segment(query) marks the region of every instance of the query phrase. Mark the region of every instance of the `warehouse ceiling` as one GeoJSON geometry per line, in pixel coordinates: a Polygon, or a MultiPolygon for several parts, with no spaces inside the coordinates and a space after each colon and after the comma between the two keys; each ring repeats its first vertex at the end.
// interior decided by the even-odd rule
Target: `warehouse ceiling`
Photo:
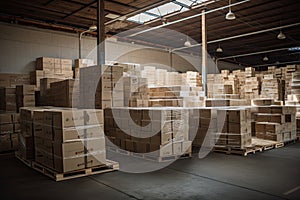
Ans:
{"type": "MultiPolygon", "coordinates": [[[[298,51],[288,51],[287,48],[300,46],[300,4],[299,0],[251,0],[231,7],[236,16],[236,20],[226,20],[224,16],[228,13],[228,8],[221,9],[206,15],[207,21],[208,52],[213,57],[219,58],[272,50],[282,49],[283,50],[270,53],[261,53],[256,55],[231,58],[225,59],[228,61],[241,64],[247,66],[262,65],[292,61],[300,61],[300,56],[298,51]],[[280,30],[275,30],[217,42],[220,38],[221,39],[292,24],[297,24],[281,30],[286,35],[286,39],[282,40],[277,39],[280,30]],[[220,45],[223,49],[223,53],[216,53],[216,50],[220,45]],[[269,57],[269,61],[262,61],[265,56],[269,57]]],[[[228,0],[170,0],[110,0],[105,2],[105,12],[106,33],[109,35],[115,35],[136,28],[146,29],[151,27],[155,27],[181,19],[198,14],[205,8],[208,12],[228,5],[228,0]]],[[[96,24],[97,18],[97,1],[93,0],[12,0],[8,1],[1,1],[0,5],[1,21],[10,23],[14,23],[70,32],[80,32],[87,29],[91,24],[96,24]]],[[[160,46],[164,47],[173,48],[183,47],[186,37],[179,38],[171,34],[160,34],[160,30],[156,29],[130,38],[130,39],[148,43],[153,43],[153,41],[160,41],[160,46]]],[[[198,43],[201,43],[201,16],[163,27],[186,34],[198,43]]],[[[195,53],[195,47],[183,50],[189,53],[195,53]]],[[[232,0],[232,4],[244,1],[242,0],[232,0]]]]}

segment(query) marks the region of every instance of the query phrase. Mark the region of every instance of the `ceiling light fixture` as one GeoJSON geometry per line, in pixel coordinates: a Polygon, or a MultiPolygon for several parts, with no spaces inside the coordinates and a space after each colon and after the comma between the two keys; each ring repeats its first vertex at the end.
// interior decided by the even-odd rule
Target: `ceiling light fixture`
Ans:
{"type": "Polygon", "coordinates": [[[193,46],[192,45],[190,41],[189,40],[189,39],[187,34],[187,39],[185,43],[184,42],[184,46],[189,47],[193,46]]]}
{"type": "Polygon", "coordinates": [[[264,63],[265,62],[269,61],[269,59],[266,55],[263,59],[264,63]]]}
{"type": "Polygon", "coordinates": [[[282,31],[281,29],[280,32],[277,37],[279,40],[283,40],[286,39],[286,36],[282,31]]]}
{"type": "Polygon", "coordinates": [[[219,46],[216,50],[217,53],[223,53],[223,49],[221,47],[219,43],[219,46]]]}
{"type": "Polygon", "coordinates": [[[236,17],[234,13],[232,12],[231,7],[231,0],[229,0],[229,4],[230,8],[229,6],[229,11],[226,15],[226,20],[232,20],[236,19],[236,17]]]}

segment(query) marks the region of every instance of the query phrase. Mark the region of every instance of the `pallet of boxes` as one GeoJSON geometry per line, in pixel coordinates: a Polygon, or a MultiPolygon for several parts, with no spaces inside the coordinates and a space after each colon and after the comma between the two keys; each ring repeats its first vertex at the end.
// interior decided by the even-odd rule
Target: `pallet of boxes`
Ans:
{"type": "Polygon", "coordinates": [[[255,108],[255,128],[256,138],[252,140],[254,145],[262,147],[265,150],[282,147],[286,144],[293,143],[296,141],[297,137],[296,113],[296,108],[289,106],[269,106],[267,107],[259,107],[255,108]]]}
{"type": "Polygon", "coordinates": [[[225,108],[223,109],[217,109],[217,123],[216,121],[217,127],[217,131],[215,135],[215,146],[213,150],[216,152],[220,152],[228,154],[236,154],[246,156],[251,153],[256,153],[257,151],[261,151],[261,149],[256,147],[252,144],[251,127],[251,113],[248,109],[244,108],[225,108]]]}
{"type": "Polygon", "coordinates": [[[23,162],[27,162],[32,168],[57,181],[59,181],[96,174],[114,171],[119,169],[118,163],[106,159],[106,153],[103,122],[103,110],[74,109],[68,108],[40,107],[33,107],[31,108],[21,108],[21,117],[22,131],[20,135],[23,141],[22,146],[19,150],[19,155],[22,154],[23,162]]]}
{"type": "Polygon", "coordinates": [[[191,157],[191,142],[188,138],[188,110],[180,108],[114,108],[105,110],[105,132],[110,141],[108,147],[111,151],[147,160],[159,162],[171,162],[182,157],[191,157]]]}

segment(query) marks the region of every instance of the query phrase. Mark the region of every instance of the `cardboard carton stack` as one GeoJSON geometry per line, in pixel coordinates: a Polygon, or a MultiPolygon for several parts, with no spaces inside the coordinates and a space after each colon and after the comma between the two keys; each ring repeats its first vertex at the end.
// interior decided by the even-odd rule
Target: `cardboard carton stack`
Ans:
{"type": "Polygon", "coordinates": [[[19,113],[19,109],[22,107],[34,107],[35,105],[35,86],[33,85],[17,85],[16,90],[16,94],[17,110],[19,113]]]}
{"type": "Polygon", "coordinates": [[[147,79],[145,78],[131,77],[125,77],[123,78],[124,94],[124,106],[129,107],[148,107],[149,105],[148,86],[147,79]]]}
{"type": "Polygon", "coordinates": [[[257,113],[255,113],[255,127],[256,137],[262,139],[275,141],[280,142],[284,142],[296,139],[297,135],[296,133],[297,129],[296,122],[296,108],[287,106],[271,106],[267,107],[257,107],[257,113]]]}
{"type": "Polygon", "coordinates": [[[222,109],[217,110],[217,123],[218,129],[220,132],[216,134],[216,145],[220,146],[233,147],[241,149],[243,149],[246,147],[251,146],[251,113],[246,109],[241,108],[237,108],[235,109],[226,109],[222,110],[222,109]]]}
{"type": "Polygon", "coordinates": [[[4,88],[0,88],[0,111],[5,112],[17,112],[16,95],[16,90],[15,88],[3,87],[4,88]]]}
{"type": "Polygon", "coordinates": [[[36,59],[36,70],[30,73],[30,84],[35,85],[39,90],[40,86],[40,81],[42,78],[46,78],[67,79],[72,79],[73,77],[72,62],[73,61],[69,59],[51,58],[42,57],[36,59]]]}
{"type": "Polygon", "coordinates": [[[78,81],[77,81],[70,79],[69,80],[65,80],[56,82],[56,81],[50,83],[50,89],[46,89],[46,94],[42,97],[42,101],[41,101],[43,106],[52,106],[61,107],[78,108],[79,106],[79,85],[78,81]]]}
{"type": "MultiPolygon", "coordinates": [[[[214,134],[217,132],[217,113],[215,109],[205,108],[201,109],[195,109],[189,110],[189,140],[193,141],[192,145],[196,147],[200,147],[204,144],[204,140],[208,135],[213,136],[213,137],[210,138],[214,138],[214,134]]],[[[213,139],[211,139],[208,144],[214,145],[213,143],[213,139]]]]}
{"type": "Polygon", "coordinates": [[[96,108],[98,109],[124,106],[124,102],[123,98],[124,94],[123,83],[123,67],[115,65],[111,66],[104,65],[102,66],[96,66],[84,68],[80,68],[80,103],[83,108],[96,108]]]}
{"type": "Polygon", "coordinates": [[[182,74],[181,74],[177,72],[167,72],[166,81],[166,86],[178,86],[183,84],[183,79],[182,74]]]}
{"type": "Polygon", "coordinates": [[[12,150],[16,150],[18,146],[18,135],[20,131],[20,127],[19,114],[15,113],[2,113],[4,114],[0,114],[0,152],[10,151],[12,150]]]}
{"type": "Polygon", "coordinates": [[[232,74],[237,77],[239,85],[238,84],[238,88],[239,94],[241,99],[245,99],[245,80],[246,78],[245,73],[246,75],[245,71],[238,70],[234,70],[232,74]]]}
{"type": "Polygon", "coordinates": [[[95,64],[94,60],[90,59],[77,59],[75,60],[74,73],[74,77],[75,79],[79,79],[80,75],[80,68],[91,67],[89,66],[94,66],[95,64]]]}
{"type": "Polygon", "coordinates": [[[233,93],[231,85],[224,85],[224,78],[222,74],[208,74],[207,77],[207,84],[208,98],[216,98],[225,94],[231,94],[233,93]]]}
{"type": "Polygon", "coordinates": [[[163,157],[176,155],[180,155],[190,150],[191,143],[188,139],[188,133],[189,129],[188,124],[188,111],[181,108],[167,108],[163,109],[149,108],[114,108],[105,110],[105,132],[116,149],[117,147],[127,151],[135,153],[144,153],[153,157],[163,157]]]}
{"type": "Polygon", "coordinates": [[[35,152],[36,162],[56,171],[56,172],[63,173],[68,172],[104,165],[106,164],[106,158],[105,143],[103,127],[103,110],[84,110],[61,109],[50,109],[42,111],[38,111],[34,112],[34,130],[35,152]]]}
{"type": "Polygon", "coordinates": [[[201,75],[197,72],[188,71],[187,73],[186,71],[186,78],[184,80],[185,84],[191,87],[198,87],[202,88],[203,84],[202,86],[202,79],[201,75]]]}
{"type": "Polygon", "coordinates": [[[285,92],[285,84],[284,80],[277,79],[274,74],[266,74],[268,75],[264,75],[262,82],[261,93],[261,98],[268,98],[276,100],[284,100],[285,92]]]}
{"type": "Polygon", "coordinates": [[[247,77],[245,80],[245,88],[244,90],[245,94],[245,98],[249,100],[259,98],[260,96],[260,91],[261,83],[259,78],[257,77],[247,77]]]}
{"type": "Polygon", "coordinates": [[[19,140],[18,153],[23,159],[30,160],[34,160],[35,156],[34,155],[34,137],[33,132],[34,134],[33,117],[33,112],[39,110],[43,109],[42,108],[28,107],[24,107],[20,109],[20,119],[21,131],[18,138],[19,140]]]}
{"type": "Polygon", "coordinates": [[[26,84],[30,84],[30,78],[29,74],[14,74],[0,73],[0,87],[11,87],[13,88],[17,86],[15,85],[26,84]]]}
{"type": "Polygon", "coordinates": [[[142,77],[142,78],[146,78],[147,80],[147,82],[149,86],[156,85],[156,67],[149,66],[145,66],[141,73],[142,77]]]}
{"type": "Polygon", "coordinates": [[[289,99],[289,95],[293,95],[295,92],[293,87],[297,84],[295,80],[296,80],[296,77],[294,79],[294,74],[297,76],[298,75],[300,70],[300,66],[298,65],[287,65],[285,69],[284,77],[283,77],[286,83],[286,98],[289,99]]]}

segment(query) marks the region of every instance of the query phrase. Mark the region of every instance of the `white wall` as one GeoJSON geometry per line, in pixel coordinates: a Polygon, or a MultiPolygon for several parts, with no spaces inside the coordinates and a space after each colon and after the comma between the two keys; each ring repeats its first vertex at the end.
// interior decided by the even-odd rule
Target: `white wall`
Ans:
{"type": "MultiPolygon", "coordinates": [[[[27,73],[34,70],[35,64],[35,59],[39,57],[51,57],[75,59],[79,56],[78,50],[79,48],[78,35],[74,34],[48,30],[18,25],[4,23],[0,23],[0,43],[1,47],[0,52],[1,57],[0,62],[0,73],[27,73]]],[[[159,63],[157,64],[170,65],[170,57],[168,52],[139,45],[136,45],[108,40],[106,43],[106,60],[111,61],[137,63],[145,65],[159,63]]],[[[173,67],[180,71],[195,70],[195,68],[201,72],[201,58],[185,54],[177,53],[173,57],[173,67]]],[[[96,38],[90,37],[83,37],[82,44],[82,58],[92,58],[96,61],[96,38]]],[[[218,73],[213,62],[211,61],[208,67],[208,73],[218,73]]]]}

